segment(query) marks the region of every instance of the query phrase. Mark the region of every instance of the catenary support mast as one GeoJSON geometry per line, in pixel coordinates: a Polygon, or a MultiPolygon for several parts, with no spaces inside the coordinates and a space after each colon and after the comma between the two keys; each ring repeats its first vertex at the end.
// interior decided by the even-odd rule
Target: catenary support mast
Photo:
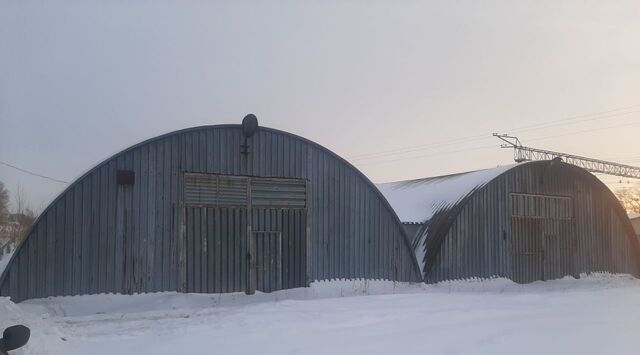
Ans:
{"type": "Polygon", "coordinates": [[[503,148],[514,148],[514,160],[518,162],[540,160],[551,160],[559,158],[567,163],[578,166],[591,172],[631,178],[640,179],[640,168],[628,165],[596,159],[563,153],[523,146],[517,137],[504,134],[499,134],[495,133],[492,135],[507,143],[500,146],[503,148]]]}

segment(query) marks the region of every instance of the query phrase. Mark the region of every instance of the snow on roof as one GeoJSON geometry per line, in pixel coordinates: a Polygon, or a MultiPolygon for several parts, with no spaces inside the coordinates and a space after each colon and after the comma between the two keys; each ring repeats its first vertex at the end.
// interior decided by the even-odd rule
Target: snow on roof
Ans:
{"type": "Polygon", "coordinates": [[[511,164],[495,168],[435,177],[378,184],[376,185],[394,209],[402,222],[407,223],[422,223],[428,220],[442,207],[452,205],[458,202],[474,190],[483,186],[504,172],[520,164],[511,164]]]}

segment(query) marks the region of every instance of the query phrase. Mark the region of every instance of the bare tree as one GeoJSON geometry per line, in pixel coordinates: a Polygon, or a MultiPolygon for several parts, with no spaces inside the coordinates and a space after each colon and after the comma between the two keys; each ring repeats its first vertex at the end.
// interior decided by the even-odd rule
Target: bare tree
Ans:
{"type": "Polygon", "coordinates": [[[1,224],[7,221],[9,216],[9,193],[4,184],[1,180],[0,182],[0,224],[1,224]]]}
{"type": "Polygon", "coordinates": [[[14,214],[20,214],[24,213],[27,208],[28,204],[26,193],[20,184],[18,184],[14,192],[14,214]]]}
{"type": "Polygon", "coordinates": [[[615,192],[617,197],[625,208],[629,213],[640,213],[640,185],[635,187],[627,187],[619,189],[615,192]]]}
{"type": "Polygon", "coordinates": [[[21,185],[18,185],[14,194],[14,212],[12,216],[14,221],[17,223],[17,227],[13,236],[12,235],[13,242],[17,243],[21,241],[29,230],[34,222],[37,216],[36,212],[29,207],[27,195],[21,185]]]}

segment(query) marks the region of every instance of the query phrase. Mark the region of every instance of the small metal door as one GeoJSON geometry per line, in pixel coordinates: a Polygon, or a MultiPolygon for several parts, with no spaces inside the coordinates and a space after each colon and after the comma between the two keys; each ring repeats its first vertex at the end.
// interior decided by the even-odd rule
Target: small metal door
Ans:
{"type": "Polygon", "coordinates": [[[544,272],[543,279],[546,280],[561,278],[568,275],[575,275],[575,235],[572,221],[568,220],[560,220],[546,219],[544,226],[544,272]]]}
{"type": "Polygon", "coordinates": [[[255,290],[266,292],[270,292],[282,289],[282,233],[279,231],[252,231],[255,254],[255,273],[256,277],[255,290]]]}
{"type": "Polygon", "coordinates": [[[252,208],[252,229],[250,233],[249,258],[249,294],[257,290],[264,292],[271,292],[276,290],[307,286],[306,268],[307,264],[306,249],[306,210],[298,209],[252,208]]]}
{"type": "Polygon", "coordinates": [[[529,218],[512,218],[512,268],[513,272],[512,277],[513,281],[520,283],[527,283],[543,279],[543,268],[544,250],[542,234],[542,220],[529,218]]]}

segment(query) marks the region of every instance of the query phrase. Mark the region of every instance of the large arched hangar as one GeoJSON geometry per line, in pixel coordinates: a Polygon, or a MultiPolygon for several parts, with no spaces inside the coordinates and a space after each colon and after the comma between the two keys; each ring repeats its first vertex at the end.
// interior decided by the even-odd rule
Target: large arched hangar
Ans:
{"type": "Polygon", "coordinates": [[[0,279],[0,294],[16,301],[49,296],[103,293],[130,293],[168,291],[219,293],[265,291],[305,286],[314,280],[347,279],[380,279],[404,281],[420,281],[420,272],[405,232],[394,211],[373,184],[361,173],[343,159],[317,144],[292,134],[255,125],[219,125],[185,129],[148,140],[125,150],[104,161],[74,182],[47,207],[16,251],[0,279]]]}

